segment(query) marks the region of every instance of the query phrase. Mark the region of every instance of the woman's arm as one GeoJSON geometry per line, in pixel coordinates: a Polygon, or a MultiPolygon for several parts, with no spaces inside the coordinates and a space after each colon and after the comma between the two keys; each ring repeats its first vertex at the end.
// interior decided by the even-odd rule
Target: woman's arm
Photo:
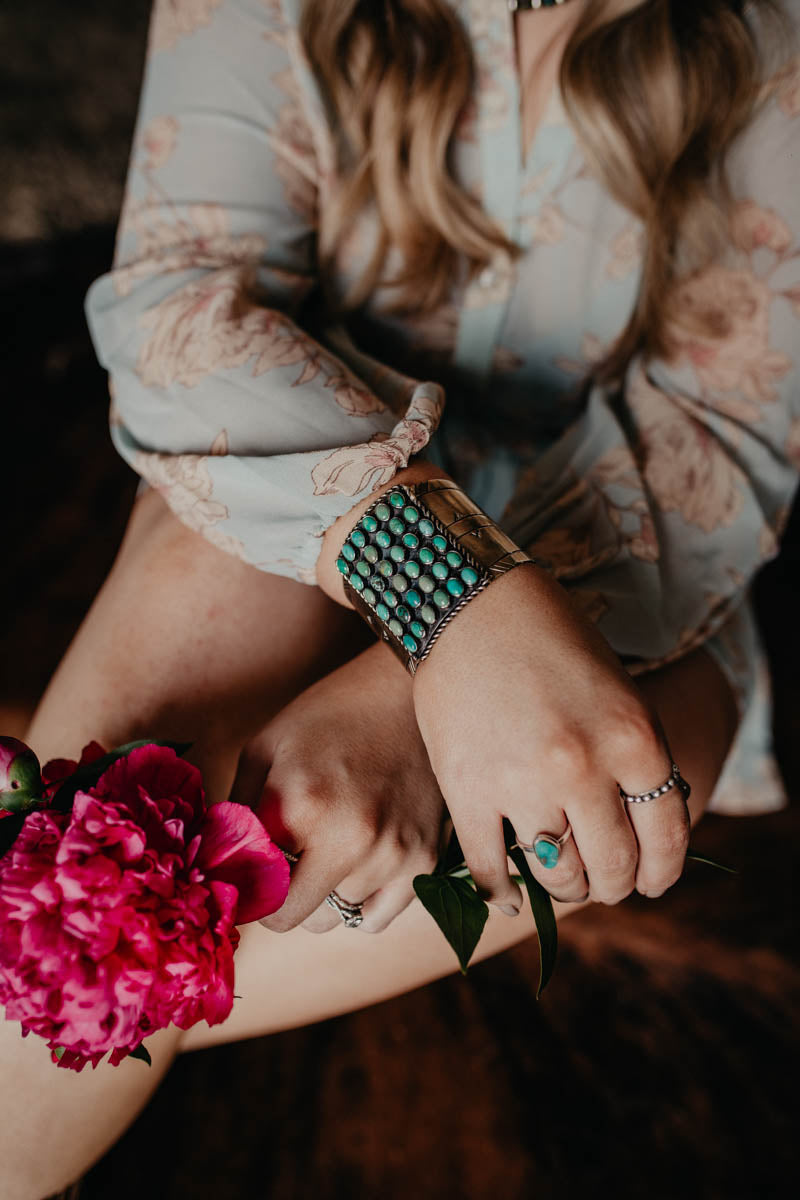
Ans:
{"type": "Polygon", "coordinates": [[[190,756],[201,766],[213,800],[226,798],[241,745],[298,693],[374,640],[359,620],[312,587],[257,570],[213,546],[177,519],[155,490],[149,489],[136,500],[116,562],[43,696],[26,736],[41,758],[75,755],[92,738],[108,746],[146,735],[194,742],[190,756]]]}

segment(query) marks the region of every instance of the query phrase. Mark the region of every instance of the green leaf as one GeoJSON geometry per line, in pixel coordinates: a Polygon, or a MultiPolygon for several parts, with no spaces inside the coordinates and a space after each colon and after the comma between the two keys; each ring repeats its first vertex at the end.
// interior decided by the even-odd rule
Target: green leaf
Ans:
{"type": "Polygon", "coordinates": [[[509,821],[504,820],[504,828],[508,853],[519,870],[525,884],[530,901],[538,937],[540,961],[540,976],[536,996],[538,1000],[552,975],[557,955],[557,925],[550,895],[532,874],[525,853],[518,847],[510,849],[517,837],[509,821]]]}
{"type": "Polygon", "coordinates": [[[179,756],[185,753],[193,743],[180,743],[149,738],[133,741],[119,746],[92,762],[79,767],[62,785],[55,794],[52,805],[54,809],[64,812],[70,811],[77,791],[85,791],[94,786],[102,775],[113,763],[129,754],[132,750],[148,745],[154,745],[170,748],[179,756]]]}
{"type": "Polygon", "coordinates": [[[686,855],[686,859],[704,863],[722,871],[728,873],[735,875],[740,873],[735,869],[720,863],[704,855],[698,854],[690,849],[686,855]]]}
{"type": "Polygon", "coordinates": [[[437,923],[457,955],[462,973],[466,974],[468,963],[479,941],[488,916],[488,906],[466,881],[451,876],[422,874],[415,877],[413,881],[414,890],[421,902],[437,923]]]}
{"type": "Polygon", "coordinates": [[[134,1050],[130,1051],[128,1057],[138,1059],[144,1061],[148,1066],[152,1066],[151,1056],[142,1041],[134,1050]]]}
{"type": "Polygon", "coordinates": [[[60,1061],[63,1056],[65,1052],[65,1047],[62,1046],[58,1046],[53,1049],[53,1053],[58,1060],[60,1061]]]}

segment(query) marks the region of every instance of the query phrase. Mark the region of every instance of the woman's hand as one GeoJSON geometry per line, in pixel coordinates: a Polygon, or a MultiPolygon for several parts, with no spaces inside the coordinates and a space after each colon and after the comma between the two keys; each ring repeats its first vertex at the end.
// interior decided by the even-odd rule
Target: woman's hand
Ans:
{"type": "Polygon", "coordinates": [[[630,794],[651,790],[664,783],[671,773],[672,758],[658,720],[603,637],[575,608],[566,591],[540,568],[526,564],[514,568],[472,599],[443,631],[414,677],[413,691],[418,724],[472,875],[487,899],[501,905],[521,905],[520,891],[510,878],[502,830],[503,817],[509,818],[520,840],[530,845],[541,831],[559,837],[571,822],[573,834],[563,845],[557,864],[549,870],[530,854],[531,870],[556,899],[571,901],[587,897],[612,905],[636,889],[648,896],[659,895],[680,877],[688,844],[689,814],[678,786],[647,803],[629,804],[620,799],[617,782],[630,794]]]}
{"type": "Polygon", "coordinates": [[[289,896],[279,911],[261,921],[269,930],[284,932],[299,924],[314,932],[325,932],[342,924],[340,917],[324,900],[334,888],[346,901],[363,902],[363,931],[379,932],[414,899],[413,876],[432,871],[438,856],[445,816],[443,800],[416,723],[410,676],[388,648],[378,642],[294,698],[243,750],[231,797],[255,808],[276,844],[300,857],[293,867],[289,896]]]}

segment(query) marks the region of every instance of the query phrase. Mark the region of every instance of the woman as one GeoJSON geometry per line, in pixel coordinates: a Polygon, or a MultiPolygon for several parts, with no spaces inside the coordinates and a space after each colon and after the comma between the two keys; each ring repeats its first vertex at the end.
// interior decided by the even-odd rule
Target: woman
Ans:
{"type": "Polygon", "coordinates": [[[796,44],[800,5],[573,0],[528,11],[502,0],[391,0],[384,5],[325,0],[157,0],[113,269],[91,285],[85,307],[100,362],[110,371],[112,438],[145,482],[116,564],[37,710],[27,738],[43,756],[72,753],[92,737],[112,745],[141,734],[192,739],[211,794],[257,804],[276,841],[297,860],[286,905],[242,936],[234,1013],[220,1028],[163,1031],[148,1043],[154,1061],[73,1076],[4,1024],[0,1051],[26,1123],[2,1125],[9,1200],[43,1196],[77,1177],[127,1126],[178,1052],[312,1021],[384,998],[452,971],[453,952],[412,896],[412,876],[431,867],[451,816],[477,883],[494,906],[477,957],[497,952],[534,932],[504,855],[502,818],[528,848],[543,831],[561,845],[554,867],[529,859],[563,916],[590,899],[613,905],[634,890],[655,898],[680,877],[690,823],[706,809],[754,811],[783,803],[768,746],[769,705],[746,586],[760,563],[774,553],[797,479],[800,411],[794,350],[800,278],[796,44]],[[451,478],[535,561],[509,569],[458,611],[413,677],[352,611],[336,560],[356,520],[393,486],[451,478]],[[620,801],[665,786],[675,762],[692,787],[688,805],[679,786],[638,805],[620,801]],[[52,1129],[44,1159],[35,1130],[52,1129]],[[348,929],[344,896],[362,920],[348,929]]]}

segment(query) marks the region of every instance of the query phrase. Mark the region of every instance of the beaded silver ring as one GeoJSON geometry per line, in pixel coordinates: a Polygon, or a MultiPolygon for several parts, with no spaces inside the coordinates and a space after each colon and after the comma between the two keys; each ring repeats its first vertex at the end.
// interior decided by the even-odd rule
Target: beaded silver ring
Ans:
{"type": "Polygon", "coordinates": [[[620,796],[627,803],[643,803],[657,798],[667,793],[677,785],[683,793],[684,799],[688,799],[691,790],[690,786],[680,773],[678,766],[673,761],[671,773],[666,781],[654,789],[635,794],[629,794],[618,784],[620,796]]]}

